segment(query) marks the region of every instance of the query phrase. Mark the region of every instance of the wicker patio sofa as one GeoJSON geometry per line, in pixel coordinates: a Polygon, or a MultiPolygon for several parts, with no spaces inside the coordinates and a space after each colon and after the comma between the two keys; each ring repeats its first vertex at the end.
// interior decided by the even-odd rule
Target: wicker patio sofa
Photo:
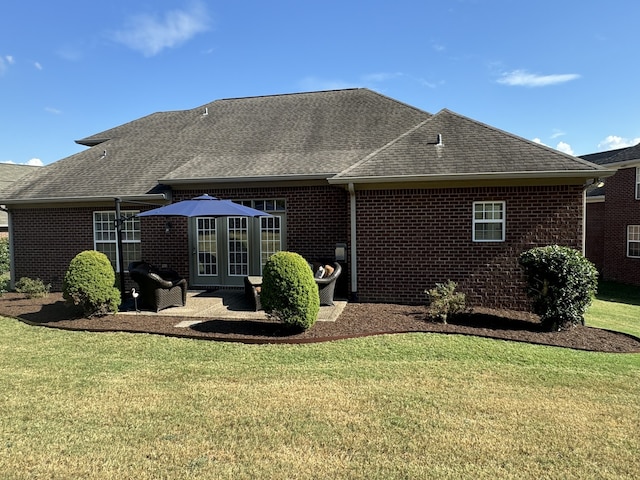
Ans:
{"type": "Polygon", "coordinates": [[[186,302],[188,285],[186,279],[182,278],[174,270],[164,270],[158,269],[147,263],[148,262],[132,262],[128,268],[131,279],[139,286],[140,299],[141,303],[144,307],[152,309],[158,312],[166,308],[176,306],[185,306],[186,302]]]}

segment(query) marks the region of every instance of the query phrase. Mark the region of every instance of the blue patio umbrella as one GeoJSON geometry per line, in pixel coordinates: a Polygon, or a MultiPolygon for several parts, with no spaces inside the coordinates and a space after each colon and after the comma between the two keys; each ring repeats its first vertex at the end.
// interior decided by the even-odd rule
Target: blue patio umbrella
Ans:
{"type": "Polygon", "coordinates": [[[206,194],[194,198],[178,202],[147,211],[139,213],[137,217],[152,216],[173,216],[196,217],[217,217],[240,216],[248,217],[271,216],[270,214],[256,209],[235,203],[229,200],[222,200],[206,194]]]}

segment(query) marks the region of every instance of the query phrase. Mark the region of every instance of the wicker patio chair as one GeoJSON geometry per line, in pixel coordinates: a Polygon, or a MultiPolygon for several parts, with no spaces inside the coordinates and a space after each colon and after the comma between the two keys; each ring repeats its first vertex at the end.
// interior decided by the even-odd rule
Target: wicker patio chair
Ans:
{"type": "Polygon", "coordinates": [[[179,276],[176,271],[168,270],[159,270],[145,262],[132,262],[129,266],[129,273],[133,281],[137,283],[139,287],[141,304],[158,312],[163,309],[175,306],[185,306],[187,295],[187,280],[179,276]]]}
{"type": "Polygon", "coordinates": [[[316,283],[318,286],[321,306],[334,306],[334,295],[336,282],[341,273],[342,269],[339,263],[333,263],[334,270],[331,275],[323,278],[315,278],[316,283]]]}

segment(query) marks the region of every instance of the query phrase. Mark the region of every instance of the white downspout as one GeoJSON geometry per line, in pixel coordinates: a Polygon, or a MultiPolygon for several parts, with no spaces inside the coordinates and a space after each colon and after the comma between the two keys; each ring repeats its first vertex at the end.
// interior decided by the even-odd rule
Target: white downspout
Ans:
{"type": "Polygon", "coordinates": [[[587,203],[586,201],[587,197],[586,192],[586,188],[583,188],[583,204],[582,227],[582,254],[586,256],[586,242],[587,214],[587,203]]]}
{"type": "Polygon", "coordinates": [[[350,195],[350,241],[351,260],[350,265],[351,287],[351,295],[353,299],[357,300],[358,285],[357,278],[357,239],[356,232],[357,234],[356,213],[356,195],[354,185],[353,183],[349,183],[348,188],[350,195]]]}
{"type": "Polygon", "coordinates": [[[15,269],[14,246],[14,239],[15,237],[13,229],[13,223],[12,214],[10,210],[6,210],[8,218],[8,228],[9,246],[10,268],[10,282],[9,287],[13,290],[15,287],[15,269]]]}

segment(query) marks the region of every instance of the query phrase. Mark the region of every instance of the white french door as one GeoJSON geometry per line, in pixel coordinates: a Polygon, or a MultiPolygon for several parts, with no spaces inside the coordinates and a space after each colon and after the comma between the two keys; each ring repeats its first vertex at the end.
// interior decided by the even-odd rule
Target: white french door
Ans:
{"type": "Polygon", "coordinates": [[[245,217],[200,217],[192,219],[190,233],[192,246],[191,265],[191,284],[195,286],[239,286],[243,284],[243,277],[249,275],[250,251],[249,223],[252,219],[245,217]]]}

